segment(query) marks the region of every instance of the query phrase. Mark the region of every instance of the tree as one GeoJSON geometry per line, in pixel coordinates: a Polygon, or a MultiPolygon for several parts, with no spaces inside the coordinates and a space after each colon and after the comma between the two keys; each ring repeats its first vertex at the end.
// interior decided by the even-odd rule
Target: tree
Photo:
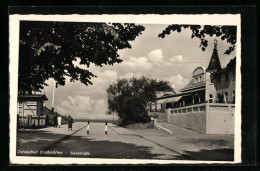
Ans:
{"type": "Polygon", "coordinates": [[[53,22],[31,21],[21,21],[20,24],[19,59],[19,69],[18,86],[19,92],[25,92],[40,91],[44,85],[47,86],[46,82],[49,78],[53,78],[56,82],[56,87],[65,85],[65,76],[69,77],[71,82],[72,81],[78,80],[85,85],[92,84],[91,78],[96,76],[88,69],[91,64],[101,67],[104,65],[111,65],[122,62],[118,54],[118,50],[128,48],[132,48],[128,41],[132,41],[146,29],[142,26],[128,23],[123,24],[115,23],[88,23],[66,22],[53,22]],[[82,67],[75,65],[75,61],[77,61],[85,67],[82,67]]]}
{"type": "Polygon", "coordinates": [[[179,34],[182,30],[182,28],[187,29],[189,28],[192,31],[191,38],[197,37],[198,38],[201,40],[200,46],[203,51],[205,51],[205,50],[208,45],[208,40],[206,40],[205,36],[207,35],[211,37],[214,35],[217,37],[219,37],[223,40],[227,40],[225,41],[230,44],[229,48],[223,53],[228,55],[233,51],[234,51],[236,43],[237,27],[235,26],[218,26],[204,25],[203,27],[199,25],[180,25],[172,24],[174,25],[170,25],[163,30],[161,34],[158,35],[158,37],[163,38],[167,35],[171,34],[171,31],[175,32],[176,30],[179,34]]]}
{"type": "Polygon", "coordinates": [[[112,84],[111,83],[107,89],[108,99],[108,107],[109,111],[108,114],[111,114],[113,112],[117,113],[121,121],[120,125],[127,125],[133,123],[142,123],[150,121],[150,117],[148,116],[147,107],[147,103],[156,101],[156,91],[173,91],[173,88],[169,84],[169,82],[163,81],[158,81],[155,79],[150,79],[143,77],[139,79],[135,78],[128,79],[130,80],[124,79],[119,79],[116,83],[112,84]]]}

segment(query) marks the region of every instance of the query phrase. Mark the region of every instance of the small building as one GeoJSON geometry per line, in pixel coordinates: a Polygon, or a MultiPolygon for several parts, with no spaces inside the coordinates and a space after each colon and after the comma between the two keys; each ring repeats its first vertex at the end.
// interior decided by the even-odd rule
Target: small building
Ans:
{"type": "Polygon", "coordinates": [[[17,116],[17,125],[19,129],[19,127],[28,128],[33,128],[46,126],[46,116],[42,115],[43,105],[46,100],[48,100],[48,98],[43,94],[18,94],[17,116]]]}

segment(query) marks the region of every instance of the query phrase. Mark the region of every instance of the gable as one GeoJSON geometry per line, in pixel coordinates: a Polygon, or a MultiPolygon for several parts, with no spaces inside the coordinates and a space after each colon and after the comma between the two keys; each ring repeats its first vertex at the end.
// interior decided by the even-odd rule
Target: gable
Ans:
{"type": "Polygon", "coordinates": [[[195,75],[199,75],[205,73],[205,69],[202,67],[197,67],[193,72],[193,77],[195,75]]]}

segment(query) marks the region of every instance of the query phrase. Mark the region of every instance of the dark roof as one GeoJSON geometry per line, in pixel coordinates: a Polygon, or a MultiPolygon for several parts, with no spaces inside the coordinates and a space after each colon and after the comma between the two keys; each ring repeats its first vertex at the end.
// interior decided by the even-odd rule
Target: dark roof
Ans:
{"type": "Polygon", "coordinates": [[[212,72],[212,71],[214,72],[220,70],[221,70],[221,66],[217,50],[215,49],[213,49],[213,52],[208,66],[206,70],[208,72],[212,72]]]}
{"type": "Polygon", "coordinates": [[[214,75],[224,72],[227,70],[231,70],[235,68],[236,66],[236,57],[234,57],[234,58],[230,60],[226,67],[223,68],[223,69],[216,71],[218,72],[213,72],[214,75]]]}
{"type": "Polygon", "coordinates": [[[18,94],[18,99],[37,99],[48,100],[48,99],[45,94],[18,94]]]}
{"type": "Polygon", "coordinates": [[[236,55],[234,58],[229,61],[229,63],[228,63],[226,68],[230,70],[236,67],[236,55]]]}
{"type": "Polygon", "coordinates": [[[205,86],[205,82],[204,81],[196,83],[195,82],[194,84],[192,79],[185,87],[180,90],[181,91],[183,91],[181,92],[193,89],[200,88],[205,86]]]}

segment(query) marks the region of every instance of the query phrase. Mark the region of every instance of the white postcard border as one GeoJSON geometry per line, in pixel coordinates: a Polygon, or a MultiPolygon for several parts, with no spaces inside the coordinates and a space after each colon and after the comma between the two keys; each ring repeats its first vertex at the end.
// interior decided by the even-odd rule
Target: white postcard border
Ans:
{"type": "Polygon", "coordinates": [[[80,15],[76,14],[72,15],[35,15],[32,14],[28,15],[9,15],[9,57],[10,65],[9,63],[10,89],[10,107],[9,111],[10,117],[10,122],[9,126],[10,132],[10,163],[13,164],[175,164],[233,164],[241,162],[241,69],[241,23],[240,14],[215,14],[211,15],[207,14],[199,15],[184,15],[180,14],[164,15],[151,14],[143,15],[80,15]],[[16,121],[18,78],[18,63],[19,41],[19,20],[52,21],[63,21],[86,22],[112,22],[127,23],[150,24],[181,24],[212,25],[237,25],[236,62],[236,101],[235,116],[234,157],[234,161],[201,161],[179,160],[150,160],[128,159],[99,159],[85,158],[41,157],[33,157],[16,156],[16,121]]]}

